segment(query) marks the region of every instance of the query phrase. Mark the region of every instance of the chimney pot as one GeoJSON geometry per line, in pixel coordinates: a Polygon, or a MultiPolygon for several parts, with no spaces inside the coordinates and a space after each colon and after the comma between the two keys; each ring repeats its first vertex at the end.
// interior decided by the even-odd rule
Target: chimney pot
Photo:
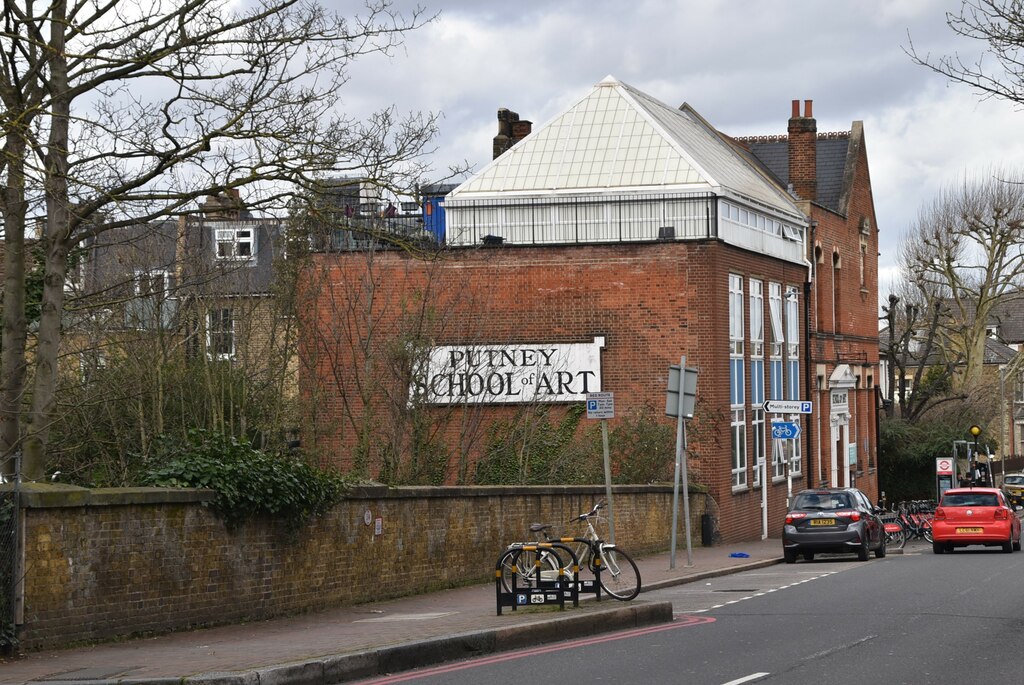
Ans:
{"type": "Polygon", "coordinates": [[[791,115],[793,119],[799,117],[800,107],[800,100],[793,100],[792,103],[792,113],[791,115]]]}
{"type": "Polygon", "coordinates": [[[804,105],[804,118],[813,118],[812,111],[812,106],[813,100],[805,100],[804,105]]]}

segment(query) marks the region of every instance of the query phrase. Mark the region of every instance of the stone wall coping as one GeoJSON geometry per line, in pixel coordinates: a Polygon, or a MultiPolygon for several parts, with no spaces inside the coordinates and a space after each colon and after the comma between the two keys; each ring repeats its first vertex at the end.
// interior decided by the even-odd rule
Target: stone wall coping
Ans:
{"type": "Polygon", "coordinates": [[[211,502],[217,495],[213,490],[190,488],[131,487],[117,488],[86,488],[56,483],[30,483],[21,483],[20,494],[21,505],[27,508],[51,508],[74,507],[171,504],[211,502]]]}
{"type": "MultiPolygon", "coordinates": [[[[217,494],[211,489],[144,487],[105,488],[87,488],[57,483],[30,483],[21,483],[21,501],[23,507],[38,508],[172,504],[212,502],[217,494]]],[[[412,499],[466,497],[511,497],[525,494],[544,495],[604,495],[605,485],[539,486],[413,486],[355,485],[346,491],[344,498],[350,500],[412,499]]],[[[669,484],[614,485],[612,493],[670,492],[673,487],[669,484]]],[[[705,488],[691,484],[690,493],[706,492],[705,488]]]]}
{"type": "MultiPolygon", "coordinates": [[[[566,486],[548,485],[528,486],[518,485],[496,486],[407,486],[359,485],[351,487],[345,494],[345,499],[394,499],[417,498],[483,497],[518,496],[525,494],[546,495],[584,495],[603,494],[607,491],[603,484],[566,486]]],[[[670,484],[648,484],[644,485],[614,485],[612,489],[613,497],[616,493],[671,492],[674,487],[670,484]]],[[[689,489],[691,493],[707,493],[707,488],[691,483],[689,489]]]]}

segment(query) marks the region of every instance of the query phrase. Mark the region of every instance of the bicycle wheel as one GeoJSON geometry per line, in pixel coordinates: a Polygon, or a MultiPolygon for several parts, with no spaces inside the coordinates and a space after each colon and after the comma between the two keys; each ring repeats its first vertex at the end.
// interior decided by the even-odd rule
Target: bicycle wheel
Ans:
{"type": "Polygon", "coordinates": [[[502,555],[500,563],[502,588],[504,592],[512,592],[512,576],[517,575],[516,583],[517,587],[535,586],[537,579],[537,565],[538,553],[540,556],[540,565],[541,577],[547,579],[549,571],[557,574],[561,564],[558,556],[551,550],[525,550],[517,548],[511,548],[502,555]]]}
{"type": "Polygon", "coordinates": [[[634,561],[623,551],[614,547],[602,547],[600,551],[603,567],[600,578],[600,584],[606,593],[619,600],[625,601],[633,599],[639,594],[641,587],[640,573],[634,561]]]}
{"type": "Polygon", "coordinates": [[[906,533],[902,526],[898,524],[886,524],[886,531],[887,545],[892,548],[897,549],[903,549],[906,543],[906,533]]]}

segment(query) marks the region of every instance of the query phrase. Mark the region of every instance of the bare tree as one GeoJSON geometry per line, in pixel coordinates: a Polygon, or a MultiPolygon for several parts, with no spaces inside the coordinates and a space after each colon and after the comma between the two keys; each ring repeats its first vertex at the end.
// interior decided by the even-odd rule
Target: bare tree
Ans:
{"type": "Polygon", "coordinates": [[[22,448],[24,477],[34,481],[45,475],[47,432],[54,416],[68,258],[80,243],[113,228],[144,223],[189,211],[197,198],[243,187],[252,205],[265,208],[283,207],[291,194],[316,182],[324,173],[355,173],[398,188],[423,175],[418,163],[436,132],[436,117],[430,113],[400,117],[390,108],[361,123],[337,110],[349,67],[357,58],[373,52],[388,53],[400,45],[404,34],[430,20],[418,9],[407,18],[393,11],[388,0],[369,0],[362,15],[345,19],[311,1],[265,0],[242,4],[221,0],[183,0],[179,2],[121,3],[111,0],[5,2],[0,17],[0,99],[3,103],[3,148],[0,171],[4,183],[3,224],[6,240],[0,411],[0,457],[22,448]],[[26,354],[25,287],[25,235],[37,224],[44,257],[44,286],[31,376],[26,354]]]}
{"type": "Polygon", "coordinates": [[[945,76],[951,80],[971,87],[986,97],[995,97],[1024,104],[1024,54],[1022,50],[1021,35],[1024,30],[1024,6],[1017,0],[964,0],[959,11],[946,13],[946,23],[958,35],[985,43],[986,52],[977,58],[966,60],[959,54],[934,56],[919,53],[911,41],[906,51],[915,62],[945,76]]]}
{"type": "Polygon", "coordinates": [[[958,387],[963,388],[980,380],[988,328],[994,308],[1008,295],[1019,292],[1024,281],[1024,178],[1017,172],[994,171],[974,179],[966,178],[958,184],[943,189],[931,205],[923,208],[903,239],[900,250],[901,267],[911,280],[922,311],[933,315],[938,344],[948,361],[956,361],[958,387]]]}
{"type": "Polygon", "coordinates": [[[911,283],[904,283],[901,289],[902,297],[890,294],[888,304],[883,309],[887,332],[884,353],[889,372],[886,411],[888,419],[896,418],[896,409],[899,408],[899,418],[914,424],[931,409],[947,402],[963,400],[967,396],[952,390],[952,378],[961,358],[947,356],[946,351],[939,345],[938,332],[940,323],[944,318],[943,300],[926,301],[911,283]]]}

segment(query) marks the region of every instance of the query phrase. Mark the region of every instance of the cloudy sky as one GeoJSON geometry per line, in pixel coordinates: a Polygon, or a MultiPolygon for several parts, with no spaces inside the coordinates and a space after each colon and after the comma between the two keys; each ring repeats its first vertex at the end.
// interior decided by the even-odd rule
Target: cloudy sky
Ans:
{"type": "MultiPolygon", "coordinates": [[[[439,0],[420,0],[429,11],[441,13],[435,22],[409,36],[404,50],[389,58],[374,56],[355,64],[343,98],[354,113],[394,105],[400,110],[442,112],[441,131],[432,161],[437,170],[465,160],[479,169],[490,160],[498,107],[506,107],[541,126],[609,74],[673,106],[687,102],[720,130],[731,135],[785,134],[792,100],[812,99],[819,132],[849,130],[853,120],[863,120],[880,232],[880,287],[883,299],[895,274],[900,236],[941,188],[965,176],[1024,166],[1024,113],[1005,102],[987,99],[912,62],[905,51],[912,43],[920,54],[958,54],[972,62],[984,46],[956,36],[946,23],[946,12],[960,10],[960,0],[639,0],[629,3],[600,0],[521,0],[515,3],[439,0]]],[[[414,3],[396,0],[395,7],[408,10],[414,3]]]]}

